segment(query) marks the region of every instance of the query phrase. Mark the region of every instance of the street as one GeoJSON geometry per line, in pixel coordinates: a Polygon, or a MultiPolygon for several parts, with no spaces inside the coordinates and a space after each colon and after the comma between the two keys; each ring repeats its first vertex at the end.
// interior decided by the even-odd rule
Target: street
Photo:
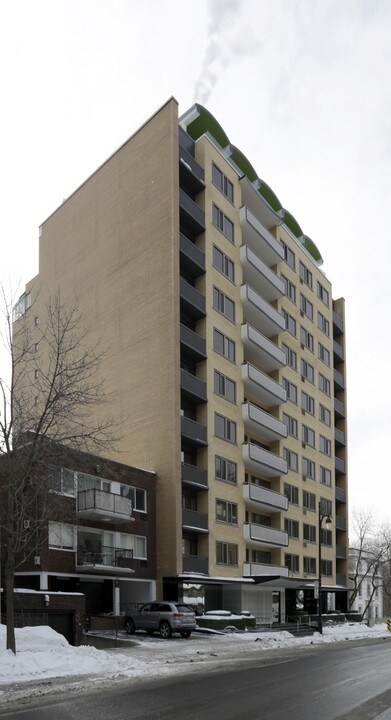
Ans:
{"type": "Polygon", "coordinates": [[[32,704],[0,710],[1,718],[17,718],[23,720],[66,720],[76,717],[80,720],[147,720],[239,720],[246,719],[279,720],[313,720],[315,716],[321,720],[368,720],[372,718],[391,719],[391,642],[386,640],[370,640],[273,651],[250,661],[242,657],[238,663],[233,659],[223,665],[216,663],[200,667],[200,672],[179,676],[181,670],[178,666],[178,677],[155,680],[125,680],[106,685],[94,691],[63,693],[59,696],[36,700],[32,704]]]}

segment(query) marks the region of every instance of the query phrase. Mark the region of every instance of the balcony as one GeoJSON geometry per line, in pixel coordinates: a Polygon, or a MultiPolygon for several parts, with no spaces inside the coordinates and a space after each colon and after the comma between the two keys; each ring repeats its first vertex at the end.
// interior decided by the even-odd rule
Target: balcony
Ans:
{"type": "Polygon", "coordinates": [[[343,489],[337,486],[335,488],[335,497],[337,502],[347,503],[346,502],[346,491],[343,489]]]}
{"type": "Polygon", "coordinates": [[[261,486],[258,486],[252,483],[245,483],[243,486],[243,497],[246,505],[256,511],[277,512],[286,511],[288,508],[288,500],[286,496],[261,486]]]}
{"type": "Polygon", "coordinates": [[[204,574],[208,574],[208,557],[189,555],[183,555],[183,573],[189,572],[194,573],[204,574]]]}
{"type": "Polygon", "coordinates": [[[244,323],[241,327],[241,336],[244,347],[244,351],[245,359],[256,365],[261,367],[267,372],[278,370],[286,366],[286,358],[284,352],[276,345],[253,327],[244,323]]]}
{"type": "Polygon", "coordinates": [[[344,475],[346,471],[345,468],[345,461],[337,457],[335,457],[335,470],[336,474],[340,475],[344,475]]]}
{"type": "Polygon", "coordinates": [[[267,442],[271,442],[283,439],[287,437],[287,425],[257,406],[250,402],[247,402],[242,404],[242,416],[246,431],[255,435],[259,438],[267,442]]]}
{"type": "Polygon", "coordinates": [[[284,294],[284,285],[280,278],[246,245],[240,246],[240,260],[242,265],[244,281],[257,290],[265,300],[271,302],[281,298],[284,294]]]}
{"type": "Polygon", "coordinates": [[[269,576],[273,576],[288,577],[289,573],[288,568],[276,565],[263,564],[257,563],[245,563],[243,567],[243,576],[246,577],[269,576]]]}
{"type": "Polygon", "coordinates": [[[261,332],[265,336],[269,338],[277,335],[285,331],[285,320],[281,314],[265,300],[252,288],[248,285],[242,285],[240,289],[240,296],[243,308],[243,320],[248,323],[261,332]]]}
{"type": "Polygon", "coordinates": [[[196,361],[200,361],[206,359],[206,340],[185,325],[181,323],[180,326],[180,339],[181,349],[193,356],[196,361]]]}
{"type": "Polygon", "coordinates": [[[189,418],[182,416],[181,419],[181,436],[185,439],[191,444],[197,447],[203,447],[207,445],[207,431],[206,427],[199,423],[189,418]]]}
{"type": "Polygon", "coordinates": [[[247,207],[241,207],[239,213],[240,222],[242,227],[243,244],[247,245],[255,254],[259,258],[269,267],[272,267],[284,259],[284,255],[282,247],[274,237],[259,221],[247,207]]]}
{"type": "Polygon", "coordinates": [[[333,312],[333,334],[336,336],[343,334],[344,330],[343,321],[337,314],[334,310],[333,312]]]}
{"type": "Polygon", "coordinates": [[[341,401],[336,398],[334,398],[334,413],[337,418],[344,419],[346,415],[345,414],[345,409],[344,405],[341,401]]]}
{"type": "Polygon", "coordinates": [[[244,443],[242,447],[242,453],[245,465],[248,469],[258,473],[267,478],[278,477],[287,473],[287,464],[284,459],[273,453],[252,443],[244,443]]]}
{"type": "Polygon", "coordinates": [[[339,363],[344,361],[344,351],[342,346],[334,340],[333,343],[334,363],[335,364],[339,363]]]}
{"type": "Polygon", "coordinates": [[[347,557],[346,546],[340,545],[336,545],[336,558],[339,559],[346,559],[347,557]]]}
{"type": "Polygon", "coordinates": [[[340,391],[345,389],[345,383],[343,375],[338,371],[334,368],[334,383],[335,391],[340,391]]]}
{"type": "Polygon", "coordinates": [[[208,485],[207,472],[206,470],[190,464],[186,463],[182,463],[181,477],[184,484],[192,486],[202,490],[208,490],[208,485]]]}
{"type": "Polygon", "coordinates": [[[192,155],[181,146],[179,148],[179,169],[180,183],[181,187],[187,188],[194,195],[200,192],[205,188],[204,177],[204,171],[192,155]]]}
{"type": "Polygon", "coordinates": [[[182,277],[180,279],[180,298],[183,309],[189,316],[195,319],[199,319],[205,317],[206,311],[205,297],[200,293],[182,277]]]}
{"type": "Polygon", "coordinates": [[[245,175],[240,181],[243,202],[261,221],[266,228],[272,228],[281,224],[282,222],[282,209],[275,210],[257,190],[247,177],[245,175]]]}
{"type": "Polygon", "coordinates": [[[257,547],[261,546],[272,547],[287,547],[289,543],[288,533],[284,531],[275,529],[267,526],[263,526],[252,523],[245,523],[243,527],[243,534],[245,542],[249,545],[252,545],[257,547]]]}
{"type": "Polygon", "coordinates": [[[130,499],[120,495],[96,489],[87,489],[89,490],[79,491],[77,495],[77,516],[93,520],[109,520],[113,522],[130,522],[134,520],[132,517],[132,504],[130,499]]]}
{"type": "Polygon", "coordinates": [[[193,237],[197,236],[205,231],[205,219],[204,212],[190,196],[182,189],[180,189],[179,194],[180,226],[188,230],[193,237]]]}
{"type": "Polygon", "coordinates": [[[337,573],[336,576],[336,584],[339,586],[345,587],[346,585],[346,575],[337,573]]]}
{"type": "Polygon", "coordinates": [[[182,395],[191,401],[196,404],[202,403],[207,401],[206,383],[197,377],[186,371],[181,368],[180,375],[180,382],[182,395]]]}
{"type": "Polygon", "coordinates": [[[244,385],[245,395],[253,398],[266,407],[273,407],[286,402],[286,390],[274,380],[258,369],[249,363],[246,363],[241,365],[241,375],[244,385]]]}
{"type": "Polygon", "coordinates": [[[181,233],[180,236],[180,266],[183,271],[193,277],[196,278],[205,273],[205,255],[191,240],[181,233]]]}
{"type": "Polygon", "coordinates": [[[335,441],[335,445],[337,446],[344,447],[346,446],[346,442],[345,433],[340,430],[337,428],[335,428],[334,433],[335,441]]]}
{"type": "Polygon", "coordinates": [[[336,516],[335,520],[335,524],[336,530],[345,531],[346,531],[347,524],[346,523],[346,519],[340,516],[336,516]]]}
{"type": "Polygon", "coordinates": [[[117,571],[121,568],[121,571],[135,572],[132,568],[133,558],[133,550],[129,550],[103,545],[99,545],[92,549],[88,548],[84,545],[79,545],[76,554],[76,566],[86,571],[96,571],[96,569],[104,569],[105,573],[109,569],[117,571]]]}
{"type": "Polygon", "coordinates": [[[182,508],[182,525],[183,529],[187,532],[208,533],[208,514],[203,512],[182,508]]]}

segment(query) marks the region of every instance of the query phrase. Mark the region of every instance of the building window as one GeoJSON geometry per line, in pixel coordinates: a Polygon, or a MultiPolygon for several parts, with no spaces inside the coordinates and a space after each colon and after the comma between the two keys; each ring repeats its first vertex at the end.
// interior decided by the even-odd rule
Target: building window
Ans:
{"type": "Polygon", "coordinates": [[[314,543],[316,542],[316,527],[312,525],[307,524],[303,524],[303,540],[314,543]]]}
{"type": "Polygon", "coordinates": [[[304,360],[305,359],[301,359],[301,377],[307,380],[311,383],[314,384],[314,369],[312,365],[304,360]]]}
{"type": "Polygon", "coordinates": [[[234,282],[234,264],[232,260],[216,246],[214,244],[213,249],[213,266],[226,277],[231,281],[234,282]]]}
{"type": "Polygon", "coordinates": [[[237,484],[237,464],[229,460],[219,456],[215,456],[215,473],[216,479],[233,484],[237,484]]]}
{"type": "Polygon", "coordinates": [[[298,521],[293,520],[286,518],[284,520],[284,528],[290,538],[299,539],[299,525],[298,521]]]}
{"type": "Polygon", "coordinates": [[[54,492],[74,497],[76,496],[76,473],[72,470],[56,466],[48,466],[49,482],[50,489],[54,492]]]}
{"type": "Polygon", "coordinates": [[[328,320],[323,316],[323,314],[318,311],[318,327],[323,333],[329,337],[330,335],[330,324],[328,320]]]}
{"type": "Polygon", "coordinates": [[[320,421],[328,426],[331,426],[331,414],[330,410],[321,404],[319,404],[319,417],[320,421]]]}
{"type": "Polygon", "coordinates": [[[297,386],[285,378],[283,378],[283,386],[286,391],[287,395],[287,399],[296,404],[297,404],[297,386]]]}
{"type": "Polygon", "coordinates": [[[222,542],[216,542],[216,560],[218,564],[221,564],[233,566],[238,566],[238,545],[234,544],[222,542]]]}
{"type": "Polygon", "coordinates": [[[313,397],[302,391],[301,396],[301,405],[303,411],[310,413],[308,414],[314,415],[315,404],[314,399],[313,397]]]}
{"type": "Polygon", "coordinates": [[[132,510],[135,511],[145,513],[147,512],[147,491],[144,489],[132,486],[124,485],[122,484],[120,487],[120,492],[122,496],[126,497],[131,500],[132,504],[132,510]]]}
{"type": "Polygon", "coordinates": [[[111,492],[111,485],[110,481],[94,475],[90,475],[86,473],[78,472],[77,474],[78,490],[88,490],[93,489],[100,490],[103,492],[111,492]]]}
{"type": "Polygon", "coordinates": [[[284,343],[282,343],[281,348],[285,355],[286,359],[287,365],[293,369],[296,370],[297,366],[297,356],[296,352],[289,347],[289,346],[284,343]]]}
{"type": "Polygon", "coordinates": [[[328,560],[322,560],[321,563],[321,572],[322,576],[332,576],[333,573],[332,568],[332,561],[328,560]]]}
{"type": "Polygon", "coordinates": [[[216,499],[216,520],[220,522],[237,525],[237,504],[226,501],[220,499],[216,499]]]}
{"type": "Polygon", "coordinates": [[[332,546],[332,531],[324,528],[322,528],[321,531],[320,535],[321,539],[321,544],[330,547],[332,546]]]}
{"type": "Polygon", "coordinates": [[[236,444],[236,423],[229,419],[216,413],[215,414],[215,435],[220,438],[228,441],[236,444]]]}
{"type": "Polygon", "coordinates": [[[214,374],[214,392],[232,403],[236,403],[236,383],[232,380],[215,369],[214,374]]]}
{"type": "Polygon", "coordinates": [[[232,221],[213,203],[212,214],[212,221],[214,226],[219,229],[228,240],[232,243],[234,243],[234,226],[232,221]]]}
{"type": "Polygon", "coordinates": [[[291,300],[295,305],[296,303],[296,286],[286,277],[282,273],[280,277],[283,283],[285,296],[291,300]]]}
{"type": "Polygon", "coordinates": [[[285,242],[280,239],[280,242],[284,252],[284,258],[288,265],[294,270],[295,270],[295,255],[294,253],[285,242]]]}
{"type": "Polygon", "coordinates": [[[299,502],[299,491],[297,487],[287,483],[284,483],[284,493],[286,497],[287,497],[290,504],[298,506],[299,502]]]}
{"type": "Polygon", "coordinates": [[[303,508],[304,508],[311,511],[315,511],[316,501],[316,499],[315,494],[311,493],[307,491],[303,491],[303,508]]]}
{"type": "Polygon", "coordinates": [[[318,343],[318,356],[321,361],[329,367],[330,365],[330,353],[328,349],[320,343],[318,343]]]}
{"type": "Polygon", "coordinates": [[[302,442],[306,445],[311,446],[309,447],[315,448],[315,433],[313,429],[303,424],[302,427],[302,442]]]}
{"type": "Polygon", "coordinates": [[[321,497],[320,500],[321,509],[322,513],[330,517],[332,517],[332,501],[328,499],[321,497]]]}
{"type": "Polygon", "coordinates": [[[303,346],[304,347],[308,349],[312,352],[314,352],[314,339],[313,335],[302,326],[301,325],[300,332],[300,341],[303,346]]]}
{"type": "Polygon", "coordinates": [[[315,575],[316,573],[316,559],[311,557],[304,556],[303,559],[303,566],[304,574],[311,574],[315,575]]]}
{"type": "Polygon", "coordinates": [[[285,413],[283,413],[282,420],[287,427],[287,431],[289,436],[296,438],[297,438],[298,432],[298,424],[297,419],[285,413]]]}
{"type": "Polygon", "coordinates": [[[228,179],[226,175],[212,162],[212,182],[225,196],[233,204],[234,196],[234,190],[232,182],[228,179]]]}
{"type": "Polygon", "coordinates": [[[221,291],[215,287],[213,289],[213,305],[214,309],[221,313],[228,319],[233,322],[235,322],[235,303],[227,296],[221,291]]]}
{"type": "Polygon", "coordinates": [[[287,448],[283,448],[283,456],[285,461],[287,462],[288,468],[292,470],[297,472],[298,470],[298,454],[292,451],[287,448]]]}
{"type": "Polygon", "coordinates": [[[330,380],[326,378],[320,373],[319,372],[318,378],[319,388],[322,392],[328,396],[330,396],[331,388],[330,380]]]}
{"type": "Polygon", "coordinates": [[[285,320],[285,328],[289,333],[295,337],[296,337],[296,321],[286,310],[282,309],[281,312],[285,320]]]}
{"type": "Polygon", "coordinates": [[[235,342],[222,333],[216,329],[214,329],[213,340],[213,347],[214,351],[227,359],[231,362],[235,363],[235,342]]]}
{"type": "Polygon", "coordinates": [[[74,533],[74,526],[69,524],[59,523],[49,521],[49,548],[52,548],[66,550],[75,550],[74,533]]]}
{"type": "Polygon", "coordinates": [[[147,540],[145,536],[141,536],[121,533],[119,535],[119,544],[120,548],[124,550],[128,550],[132,551],[133,558],[140,560],[147,560],[147,540]]]}
{"type": "Polygon", "coordinates": [[[320,452],[330,457],[331,457],[331,440],[321,435],[319,437],[319,448],[320,452]]]}
{"type": "Polygon", "coordinates": [[[31,293],[24,293],[19,299],[12,309],[12,321],[13,323],[20,319],[27,311],[31,306],[31,293]]]}
{"type": "Polygon", "coordinates": [[[301,293],[300,296],[300,308],[301,312],[305,315],[312,321],[313,319],[313,305],[306,297],[306,296],[301,293]]]}
{"type": "Polygon", "coordinates": [[[318,281],[317,284],[317,295],[324,304],[328,307],[329,307],[329,294],[328,292],[322,284],[318,281]]]}
{"type": "Polygon", "coordinates": [[[312,289],[313,283],[312,274],[310,270],[300,261],[299,262],[299,275],[302,281],[311,289],[312,289]]]}
{"type": "Polygon", "coordinates": [[[302,473],[305,477],[310,479],[315,480],[315,463],[307,458],[302,457],[302,473]]]}
{"type": "Polygon", "coordinates": [[[332,475],[331,470],[322,466],[320,466],[320,483],[328,486],[331,487],[332,483],[332,475]]]}
{"type": "Polygon", "coordinates": [[[252,549],[251,552],[251,563],[266,564],[271,564],[271,552],[259,550],[256,550],[252,549]]]}
{"type": "Polygon", "coordinates": [[[299,571],[299,556],[291,554],[285,554],[284,563],[286,568],[287,568],[292,572],[298,573],[299,571]]]}

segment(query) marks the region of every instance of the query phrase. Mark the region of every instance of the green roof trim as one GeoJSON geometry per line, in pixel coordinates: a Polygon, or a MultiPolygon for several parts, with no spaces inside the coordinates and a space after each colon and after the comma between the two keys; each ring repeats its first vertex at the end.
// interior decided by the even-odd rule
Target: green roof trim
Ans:
{"type": "Polygon", "coordinates": [[[249,161],[246,157],[236,146],[230,145],[230,157],[237,166],[250,181],[250,182],[254,182],[258,178],[257,174],[255,170],[249,161]]]}
{"type": "Polygon", "coordinates": [[[196,107],[199,114],[197,118],[187,126],[187,133],[191,136],[193,140],[196,140],[208,131],[223,149],[229,144],[229,139],[221,126],[210,112],[203,107],[202,105],[196,104],[196,107]]]}
{"type": "Polygon", "coordinates": [[[303,232],[302,232],[301,228],[296,220],[290,212],[284,209],[284,213],[283,220],[284,222],[291,231],[296,238],[299,238],[303,236],[303,232]]]}
{"type": "Polygon", "coordinates": [[[321,264],[323,263],[323,259],[315,243],[308,236],[304,236],[304,246],[307,251],[314,259],[317,263],[321,264]]]}
{"type": "Polygon", "coordinates": [[[270,206],[275,212],[279,212],[282,208],[282,204],[280,202],[278,198],[270,187],[263,181],[259,179],[258,191],[270,206]]]}

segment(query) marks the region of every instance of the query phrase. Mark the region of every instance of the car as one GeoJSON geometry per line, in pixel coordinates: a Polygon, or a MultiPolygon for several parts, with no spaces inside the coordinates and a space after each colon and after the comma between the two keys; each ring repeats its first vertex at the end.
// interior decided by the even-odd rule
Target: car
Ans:
{"type": "Polygon", "coordinates": [[[178,633],[184,638],[189,638],[193,630],[196,630],[196,621],[194,612],[181,602],[175,602],[155,601],[143,605],[138,609],[126,612],[124,620],[125,629],[128,634],[133,634],[138,630],[145,630],[150,636],[155,632],[159,632],[161,637],[165,639],[169,639],[173,633],[178,633]]]}

